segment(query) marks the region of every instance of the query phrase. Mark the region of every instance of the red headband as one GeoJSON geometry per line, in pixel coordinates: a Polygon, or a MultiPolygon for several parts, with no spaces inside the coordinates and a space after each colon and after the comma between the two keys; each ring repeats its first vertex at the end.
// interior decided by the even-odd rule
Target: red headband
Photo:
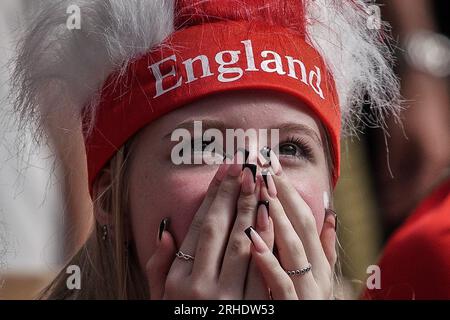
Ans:
{"type": "MultiPolygon", "coordinates": [[[[104,85],[93,128],[85,139],[88,166],[89,186],[92,195],[93,184],[102,167],[110,160],[120,147],[138,131],[156,119],[173,110],[210,94],[239,89],[263,89],[280,91],[296,97],[310,108],[325,127],[331,139],[334,165],[333,182],[335,184],[339,175],[340,151],[340,111],[334,82],[318,52],[306,42],[302,33],[294,32],[291,28],[254,21],[224,21],[205,23],[188,27],[175,32],[166,39],[161,46],[129,64],[125,76],[112,75],[104,85]]],[[[89,117],[85,116],[83,121],[89,121],[89,117]]]]}

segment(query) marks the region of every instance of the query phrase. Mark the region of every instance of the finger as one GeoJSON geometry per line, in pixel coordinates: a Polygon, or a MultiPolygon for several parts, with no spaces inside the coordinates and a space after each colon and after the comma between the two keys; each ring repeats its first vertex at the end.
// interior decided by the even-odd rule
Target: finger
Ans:
{"type": "MultiPolygon", "coordinates": [[[[268,288],[260,271],[254,259],[252,258],[250,263],[245,292],[244,299],[249,300],[265,300],[270,299],[268,288]]],[[[256,230],[268,247],[271,252],[273,249],[274,237],[273,226],[273,222],[269,215],[270,202],[266,201],[259,201],[258,204],[256,223],[256,230]]]]}
{"type": "Polygon", "coordinates": [[[155,252],[148,261],[146,265],[146,272],[151,300],[161,300],[164,294],[164,288],[167,276],[175,257],[176,249],[175,241],[169,232],[165,230],[160,231],[161,239],[158,238],[158,244],[155,252]]]}
{"type": "MultiPolygon", "coordinates": [[[[315,221],[314,216],[310,208],[290,182],[289,179],[283,171],[278,159],[273,151],[270,151],[270,157],[273,170],[275,174],[272,176],[277,192],[277,196],[283,208],[286,215],[290,221],[296,233],[300,238],[309,261],[314,266],[313,273],[318,282],[324,284],[328,281],[331,270],[321,244],[315,221]]],[[[278,232],[275,227],[275,234],[278,232]]]]}
{"type": "Polygon", "coordinates": [[[214,276],[216,281],[217,280],[230,231],[232,224],[235,218],[236,204],[240,193],[242,164],[234,162],[229,168],[226,175],[220,184],[215,197],[210,207],[204,216],[199,232],[191,276],[195,278],[211,280],[214,276]]]}
{"type": "Polygon", "coordinates": [[[324,224],[321,232],[320,239],[323,249],[331,268],[333,271],[337,259],[336,246],[336,235],[337,217],[335,212],[331,209],[327,209],[325,216],[324,224]]]}
{"type": "Polygon", "coordinates": [[[257,181],[256,176],[257,166],[254,164],[245,164],[243,167],[242,180],[239,198],[237,201],[237,212],[232,229],[227,242],[219,279],[219,285],[226,290],[229,295],[234,297],[239,296],[243,296],[244,289],[250,258],[250,247],[246,238],[244,231],[248,226],[254,224],[256,218],[256,214],[259,192],[259,186],[260,176],[257,181]]]}
{"type": "Polygon", "coordinates": [[[271,291],[273,299],[288,300],[296,300],[298,299],[293,282],[280,265],[278,261],[271,251],[267,246],[263,240],[253,228],[249,227],[246,231],[247,236],[249,237],[252,243],[251,250],[252,256],[262,275],[267,286],[271,291]]]}
{"type": "MultiPolygon", "coordinates": [[[[201,204],[194,217],[179,250],[190,255],[194,255],[198,240],[201,227],[203,223],[203,220],[216,196],[217,191],[229,168],[229,164],[223,162],[219,167],[208,188],[204,199],[201,204]]],[[[192,272],[192,263],[187,263],[184,261],[177,259],[172,267],[172,272],[181,277],[186,277],[192,272]]]]}
{"type": "MultiPolygon", "coordinates": [[[[278,198],[270,196],[267,187],[263,185],[261,192],[261,198],[266,199],[270,199],[270,215],[273,220],[275,239],[275,245],[277,248],[277,253],[282,267],[286,270],[295,270],[303,268],[309,265],[310,262],[306,253],[302,242],[287,216],[278,198]]],[[[313,299],[319,297],[319,291],[315,280],[311,272],[304,274],[305,275],[295,277],[293,281],[298,297],[302,299],[313,299]]],[[[269,174],[266,179],[269,185],[273,185],[272,177],[269,174]]]]}

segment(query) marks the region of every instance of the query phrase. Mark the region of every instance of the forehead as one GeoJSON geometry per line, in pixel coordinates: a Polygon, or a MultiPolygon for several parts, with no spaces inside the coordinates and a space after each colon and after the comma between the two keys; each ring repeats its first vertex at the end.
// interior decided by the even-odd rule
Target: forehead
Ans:
{"type": "Polygon", "coordinates": [[[181,108],[175,110],[156,121],[164,127],[177,125],[188,120],[200,120],[204,119],[219,120],[232,127],[251,128],[265,128],[281,126],[285,123],[297,123],[306,125],[318,133],[320,133],[318,120],[307,106],[301,101],[294,97],[287,94],[269,90],[253,90],[238,90],[210,95],[195,101],[181,108]]]}

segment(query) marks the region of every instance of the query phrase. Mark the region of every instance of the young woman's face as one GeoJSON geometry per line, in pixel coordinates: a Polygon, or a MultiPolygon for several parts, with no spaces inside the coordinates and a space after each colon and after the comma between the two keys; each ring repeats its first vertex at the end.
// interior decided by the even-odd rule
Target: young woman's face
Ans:
{"type": "Polygon", "coordinates": [[[159,224],[163,218],[170,217],[169,230],[176,240],[177,248],[181,245],[193,218],[204,197],[208,186],[219,165],[195,164],[174,165],[171,156],[173,147],[180,142],[171,140],[171,135],[174,130],[181,127],[190,131],[193,139],[202,139],[194,134],[194,121],[202,121],[203,131],[212,127],[220,130],[231,129],[279,129],[279,158],[284,170],[291,179],[292,183],[311,208],[315,218],[318,232],[322,229],[324,218],[324,200],[329,194],[329,175],[324,150],[324,140],[318,122],[312,114],[295,98],[271,91],[247,90],[211,96],[174,111],[160,118],[144,129],[136,136],[129,164],[129,204],[131,229],[141,267],[142,268],[155,250],[159,224]]]}

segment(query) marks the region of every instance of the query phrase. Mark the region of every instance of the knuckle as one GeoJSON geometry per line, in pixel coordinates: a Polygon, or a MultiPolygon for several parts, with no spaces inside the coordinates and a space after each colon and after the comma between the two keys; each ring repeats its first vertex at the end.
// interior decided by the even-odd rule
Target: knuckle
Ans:
{"type": "Polygon", "coordinates": [[[215,237],[220,230],[219,226],[222,225],[217,221],[212,221],[215,220],[211,218],[207,218],[203,223],[200,230],[201,234],[204,239],[211,239],[215,237]]]}
{"type": "Polygon", "coordinates": [[[256,205],[257,203],[253,195],[244,195],[239,198],[237,205],[238,213],[239,214],[248,214],[255,213],[256,211],[256,205]]]}
{"type": "Polygon", "coordinates": [[[241,237],[242,238],[238,238],[230,239],[229,246],[228,250],[230,255],[235,257],[237,256],[241,256],[245,255],[249,253],[249,249],[250,247],[248,242],[245,238],[241,237]]]}
{"type": "Polygon", "coordinates": [[[190,288],[190,295],[189,293],[190,298],[194,299],[195,300],[200,300],[208,298],[208,292],[207,288],[204,284],[199,281],[194,281],[196,282],[192,282],[190,288]]]}
{"type": "Polygon", "coordinates": [[[221,185],[218,191],[217,196],[217,197],[224,198],[229,199],[227,198],[233,197],[236,191],[235,192],[236,189],[234,184],[233,181],[228,180],[224,180],[221,185]]]}
{"type": "Polygon", "coordinates": [[[306,230],[314,230],[316,227],[316,222],[312,212],[310,211],[312,210],[308,210],[303,216],[303,223],[305,227],[306,230]]]}
{"type": "Polygon", "coordinates": [[[311,210],[307,205],[305,208],[298,210],[299,213],[297,218],[300,223],[302,228],[304,228],[304,230],[314,230],[316,227],[316,222],[313,214],[311,210]]]}
{"type": "Polygon", "coordinates": [[[313,216],[309,216],[309,214],[299,213],[295,218],[295,222],[293,222],[293,227],[295,224],[295,228],[301,228],[299,229],[303,231],[301,232],[308,232],[315,231],[317,227],[316,224],[315,220],[313,216]]]}
{"type": "Polygon", "coordinates": [[[293,256],[297,257],[303,255],[303,250],[302,245],[299,240],[300,239],[296,239],[293,237],[289,237],[286,241],[285,246],[283,246],[279,247],[280,252],[285,251],[287,255],[293,256]]]}
{"type": "Polygon", "coordinates": [[[190,226],[191,230],[196,231],[194,232],[199,232],[201,230],[203,223],[199,217],[197,216],[195,216],[192,221],[190,226]]]}

